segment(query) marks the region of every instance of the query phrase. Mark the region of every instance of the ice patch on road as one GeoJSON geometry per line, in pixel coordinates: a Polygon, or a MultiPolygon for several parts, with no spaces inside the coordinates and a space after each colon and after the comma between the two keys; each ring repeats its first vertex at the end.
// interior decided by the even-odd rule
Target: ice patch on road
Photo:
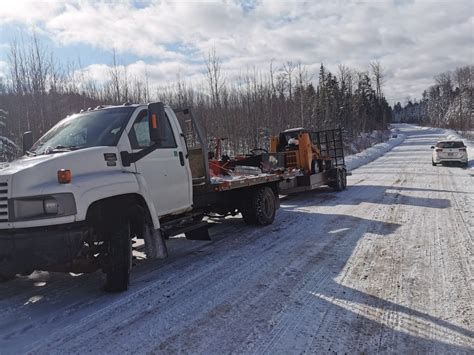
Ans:
{"type": "Polygon", "coordinates": [[[395,138],[391,138],[386,142],[377,144],[361,152],[354,155],[350,155],[345,158],[346,167],[349,171],[353,170],[374,160],[378,158],[398,145],[403,142],[405,138],[405,134],[398,134],[395,138]]]}

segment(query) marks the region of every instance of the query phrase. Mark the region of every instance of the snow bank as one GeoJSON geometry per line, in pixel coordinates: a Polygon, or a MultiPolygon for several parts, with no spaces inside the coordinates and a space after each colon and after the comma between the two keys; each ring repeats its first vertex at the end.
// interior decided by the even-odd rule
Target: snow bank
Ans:
{"type": "Polygon", "coordinates": [[[393,148],[401,143],[405,139],[405,135],[399,133],[396,138],[391,138],[386,142],[377,144],[361,152],[354,155],[350,155],[345,158],[346,166],[349,171],[353,170],[376,159],[392,149],[393,148]]]}
{"type": "Polygon", "coordinates": [[[462,140],[467,147],[468,158],[469,162],[468,163],[468,168],[470,169],[474,169],[474,142],[463,137],[456,132],[456,131],[448,129],[447,131],[446,129],[446,139],[453,140],[462,140]]]}

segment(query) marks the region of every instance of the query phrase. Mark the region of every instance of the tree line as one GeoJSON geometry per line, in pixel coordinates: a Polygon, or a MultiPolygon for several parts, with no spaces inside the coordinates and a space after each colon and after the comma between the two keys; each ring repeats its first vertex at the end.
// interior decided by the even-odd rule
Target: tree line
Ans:
{"type": "Polygon", "coordinates": [[[119,65],[114,51],[106,82],[98,82],[77,64],[61,62],[34,36],[28,43],[13,41],[8,51],[9,77],[0,80],[0,106],[4,117],[0,126],[0,135],[20,144],[22,132],[31,130],[37,139],[66,115],[103,104],[142,103],[154,101],[163,101],[174,107],[192,106],[200,117],[209,139],[227,138],[225,148],[233,152],[245,152],[252,148],[265,146],[269,136],[288,128],[303,127],[314,130],[342,127],[348,141],[364,132],[386,128],[391,119],[391,109],[383,95],[384,75],[382,66],[377,62],[371,63],[366,71],[357,71],[341,64],[336,73],[332,73],[321,63],[319,73],[311,73],[304,65],[290,61],[278,64],[272,61],[265,71],[254,68],[245,68],[237,78],[230,79],[222,67],[222,61],[214,51],[210,51],[206,59],[206,79],[199,83],[192,83],[184,79],[162,85],[151,85],[148,73],[141,77],[134,76],[127,72],[126,66],[119,65]]]}
{"type": "Polygon", "coordinates": [[[436,76],[432,85],[423,92],[422,99],[418,101],[408,101],[404,106],[399,102],[395,105],[393,110],[394,120],[402,122],[415,122],[436,127],[451,128],[460,131],[472,131],[474,128],[473,116],[474,104],[473,98],[474,92],[474,65],[469,65],[456,68],[454,71],[447,71],[436,76]]]}

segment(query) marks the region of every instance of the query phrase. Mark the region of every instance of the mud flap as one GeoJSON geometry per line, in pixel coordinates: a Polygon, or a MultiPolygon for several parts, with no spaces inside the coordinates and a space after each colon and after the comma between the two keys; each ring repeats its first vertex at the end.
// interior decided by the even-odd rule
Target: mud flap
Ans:
{"type": "Polygon", "coordinates": [[[147,258],[152,260],[159,259],[165,259],[168,255],[166,244],[162,233],[160,229],[156,230],[149,226],[146,226],[144,234],[145,246],[145,250],[147,258]]]}
{"type": "Polygon", "coordinates": [[[190,230],[192,231],[185,232],[186,239],[191,240],[211,240],[208,230],[208,226],[207,225],[196,229],[190,230]]]}

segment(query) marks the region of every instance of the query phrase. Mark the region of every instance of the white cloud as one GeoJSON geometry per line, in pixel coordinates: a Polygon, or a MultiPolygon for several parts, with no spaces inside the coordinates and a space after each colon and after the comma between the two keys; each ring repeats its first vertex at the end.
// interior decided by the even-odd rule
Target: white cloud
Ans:
{"type": "Polygon", "coordinates": [[[0,25],[10,23],[22,23],[28,25],[34,25],[38,23],[45,22],[49,20],[59,12],[64,5],[59,1],[45,0],[40,1],[28,0],[16,0],[12,1],[6,0],[2,2],[0,9],[0,25]]]}
{"type": "MultiPolygon", "coordinates": [[[[216,2],[158,1],[135,8],[132,1],[126,2],[84,1],[78,0],[66,3],[15,1],[0,9],[0,24],[15,22],[37,27],[48,34],[52,39],[63,45],[79,43],[108,50],[115,49],[119,53],[129,53],[142,57],[142,61],[130,64],[127,69],[131,73],[143,73],[145,69],[158,81],[174,81],[177,75],[195,78],[202,75],[202,61],[208,51],[214,47],[223,61],[223,66],[233,78],[248,67],[267,69],[271,60],[301,62],[311,68],[317,68],[322,61],[334,71],[340,62],[364,71],[371,60],[379,60],[387,71],[386,95],[389,99],[400,100],[407,96],[420,96],[422,90],[432,82],[432,77],[442,71],[473,62],[473,32],[474,6],[471,0],[437,1],[375,1],[355,2],[331,0],[312,2],[296,2],[268,0],[252,1],[222,1],[216,2]]],[[[108,67],[99,63],[88,68],[91,74],[101,78],[108,67]]]]}
{"type": "MultiPolygon", "coordinates": [[[[205,78],[202,73],[205,69],[202,65],[185,63],[176,61],[168,61],[153,63],[146,63],[142,60],[126,65],[118,65],[117,68],[122,78],[126,74],[129,80],[143,80],[147,77],[152,87],[161,86],[167,86],[169,83],[173,83],[184,78],[188,81],[199,83],[203,82],[205,78]]],[[[104,64],[94,64],[88,66],[81,70],[76,70],[75,75],[79,81],[84,81],[93,80],[100,84],[102,84],[110,80],[111,66],[104,64]]]]}

